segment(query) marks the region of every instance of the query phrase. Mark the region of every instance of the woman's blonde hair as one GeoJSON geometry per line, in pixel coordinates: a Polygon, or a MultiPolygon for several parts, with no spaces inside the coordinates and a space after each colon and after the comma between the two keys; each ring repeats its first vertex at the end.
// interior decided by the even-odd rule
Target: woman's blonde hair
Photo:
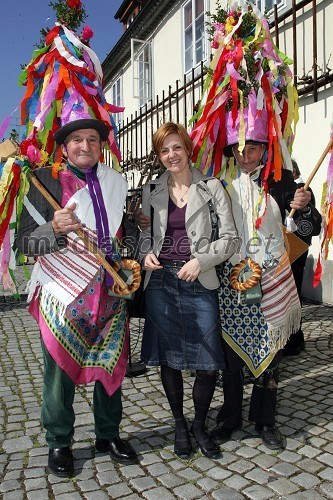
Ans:
{"type": "Polygon", "coordinates": [[[172,134],[177,134],[180,138],[184,145],[189,157],[191,157],[192,153],[193,147],[192,141],[186,129],[181,125],[176,123],[170,122],[162,124],[154,134],[153,137],[153,147],[155,152],[159,157],[163,144],[166,137],[172,134]]]}

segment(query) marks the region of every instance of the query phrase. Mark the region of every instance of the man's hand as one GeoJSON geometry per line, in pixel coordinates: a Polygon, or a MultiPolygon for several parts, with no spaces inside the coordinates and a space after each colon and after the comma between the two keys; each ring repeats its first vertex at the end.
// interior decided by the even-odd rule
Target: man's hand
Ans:
{"type": "Polygon", "coordinates": [[[146,216],[142,213],[141,209],[138,209],[135,214],[135,219],[140,229],[143,230],[151,226],[151,221],[150,217],[146,216]]]}
{"type": "Polygon", "coordinates": [[[178,278],[184,280],[191,282],[195,281],[200,273],[200,266],[199,261],[195,258],[189,261],[182,267],[178,273],[178,278]]]}
{"type": "Polygon", "coordinates": [[[294,196],[294,200],[290,203],[291,208],[298,210],[304,210],[307,206],[311,200],[311,192],[309,191],[305,191],[303,186],[302,188],[297,189],[294,196]]]}
{"type": "Polygon", "coordinates": [[[55,211],[53,220],[52,221],[52,225],[55,235],[57,236],[69,234],[70,232],[75,231],[79,229],[83,229],[84,225],[80,222],[78,220],[74,212],[77,204],[73,203],[67,207],[63,208],[59,210],[55,211]]]}

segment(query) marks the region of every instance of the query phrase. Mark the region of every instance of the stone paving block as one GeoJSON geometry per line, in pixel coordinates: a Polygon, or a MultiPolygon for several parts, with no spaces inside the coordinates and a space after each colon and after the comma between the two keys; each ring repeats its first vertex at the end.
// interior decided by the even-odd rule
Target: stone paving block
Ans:
{"type": "Polygon", "coordinates": [[[156,463],[148,466],[147,469],[149,472],[153,477],[157,477],[160,475],[169,473],[170,471],[169,467],[166,465],[162,463],[156,463]]]}
{"type": "Polygon", "coordinates": [[[5,493],[5,492],[9,492],[15,490],[20,490],[21,486],[20,482],[17,480],[7,480],[9,481],[4,481],[1,483],[0,484],[0,492],[5,493]]]}
{"type": "Polygon", "coordinates": [[[147,476],[145,477],[138,477],[130,480],[129,483],[131,485],[132,489],[141,493],[142,492],[150,489],[154,487],[156,487],[156,481],[151,477],[147,476]]]}
{"type": "Polygon", "coordinates": [[[229,467],[230,469],[239,473],[239,474],[243,474],[246,472],[247,472],[253,468],[254,466],[252,462],[245,460],[241,459],[234,462],[229,465],[229,467]]]}
{"type": "MultiPolygon", "coordinates": [[[[307,445],[298,449],[298,454],[304,455],[310,458],[316,457],[320,452],[321,451],[317,449],[312,446],[307,445]]],[[[330,450],[326,450],[324,451],[328,451],[330,450]]]]}
{"type": "Polygon", "coordinates": [[[270,478],[274,477],[268,472],[256,467],[247,473],[246,473],[245,477],[251,481],[257,483],[261,485],[265,484],[270,481],[270,478]]]}
{"type": "Polygon", "coordinates": [[[321,492],[326,496],[331,499],[333,498],[333,483],[331,482],[324,482],[326,483],[322,483],[319,488],[320,492],[321,492]]]}
{"type": "Polygon", "coordinates": [[[201,457],[195,459],[191,461],[192,466],[201,471],[206,471],[206,470],[211,468],[212,466],[212,460],[207,458],[203,456],[199,456],[201,457]]]}
{"type": "Polygon", "coordinates": [[[162,458],[158,454],[152,453],[145,453],[140,459],[140,464],[141,466],[145,466],[162,462],[162,458]]]}
{"type": "Polygon", "coordinates": [[[229,487],[237,491],[240,491],[248,485],[249,485],[250,481],[244,477],[238,474],[232,474],[232,475],[224,480],[224,484],[228,487],[229,487]]]}
{"type": "Polygon", "coordinates": [[[327,467],[318,473],[317,476],[324,480],[327,480],[332,481],[333,475],[333,468],[329,467],[327,467]]]}
{"type": "Polygon", "coordinates": [[[310,488],[314,487],[320,483],[320,479],[316,478],[317,477],[313,475],[305,472],[303,472],[289,479],[294,482],[300,486],[306,489],[310,489],[310,488]]]}
{"type": "MultiPolygon", "coordinates": [[[[100,487],[98,483],[95,479],[89,479],[87,480],[79,480],[78,483],[77,483],[80,489],[80,491],[86,493],[86,492],[97,491],[101,488],[100,487]]],[[[77,475],[76,478],[77,480],[77,475]]]]}
{"type": "MultiPolygon", "coordinates": [[[[148,500],[174,500],[175,498],[176,497],[165,488],[161,487],[157,488],[154,488],[148,491],[142,493],[143,498],[147,499],[148,500]]],[[[118,498],[120,497],[116,497],[114,498],[118,498]]]]}
{"type": "Polygon", "coordinates": [[[297,463],[298,468],[310,473],[316,474],[320,469],[323,469],[323,464],[315,460],[308,458],[301,460],[297,463]]]}
{"type": "Polygon", "coordinates": [[[63,494],[73,493],[73,495],[75,491],[75,487],[74,483],[69,480],[68,480],[61,478],[56,478],[62,481],[52,484],[51,487],[53,494],[57,497],[63,494]]]}
{"type": "Polygon", "coordinates": [[[174,453],[173,453],[168,450],[164,449],[160,451],[160,456],[162,460],[166,460],[167,461],[171,460],[174,456],[174,453]]]}
{"type": "Polygon", "coordinates": [[[226,487],[223,487],[211,493],[212,498],[215,500],[241,500],[245,498],[243,495],[236,491],[226,487]]]}
{"type": "Polygon", "coordinates": [[[299,460],[299,456],[297,453],[286,450],[283,451],[278,454],[280,460],[283,460],[289,463],[294,463],[298,461],[299,460]]]}
{"type": "Polygon", "coordinates": [[[272,489],[274,491],[280,495],[282,495],[282,498],[292,493],[294,493],[299,490],[299,487],[286,478],[283,478],[279,479],[275,480],[277,481],[272,481],[267,484],[267,487],[272,489]]]}
{"type": "Polygon", "coordinates": [[[184,462],[180,460],[171,460],[168,462],[168,466],[172,468],[175,472],[176,471],[180,470],[184,468],[184,462]]]}
{"type": "Polygon", "coordinates": [[[262,486],[256,485],[254,485],[244,489],[243,492],[246,496],[246,498],[249,498],[253,500],[267,500],[274,497],[275,494],[273,492],[262,486]]]}
{"type": "MultiPolygon", "coordinates": [[[[21,491],[15,490],[15,491],[4,493],[2,497],[1,496],[2,500],[23,500],[25,497],[25,495],[23,491],[21,491]]],[[[49,500],[47,496],[45,500],[49,500]]]]}
{"type": "Polygon", "coordinates": [[[275,456],[261,453],[261,454],[253,458],[253,462],[265,470],[269,470],[278,460],[275,456]]]}
{"type": "Polygon", "coordinates": [[[144,471],[137,465],[128,465],[126,466],[122,466],[120,467],[120,471],[121,475],[128,479],[137,477],[145,475],[145,471],[144,471]]]}
{"type": "Polygon", "coordinates": [[[93,478],[95,475],[94,471],[90,468],[83,468],[76,462],[74,462],[74,476],[76,480],[82,481],[86,481],[93,478]]]}
{"type": "Polygon", "coordinates": [[[331,467],[333,467],[333,455],[328,453],[324,453],[324,454],[319,455],[316,457],[318,461],[322,462],[322,463],[331,467]]]}
{"type": "Polygon", "coordinates": [[[257,449],[252,448],[248,446],[243,446],[236,450],[235,451],[236,454],[245,458],[249,458],[249,459],[254,457],[260,453],[257,449]]]}
{"type": "Polygon", "coordinates": [[[29,457],[28,466],[29,468],[38,467],[46,467],[47,465],[47,460],[48,462],[47,456],[43,456],[35,456],[29,457]]]}
{"type": "Polygon", "coordinates": [[[206,492],[208,493],[212,491],[213,490],[217,489],[220,483],[214,480],[209,478],[203,477],[197,481],[197,483],[200,487],[202,489],[206,492]]]}
{"type": "Polygon", "coordinates": [[[49,492],[47,488],[42,489],[27,491],[25,495],[25,498],[29,500],[49,500],[50,496],[49,497],[49,492]]]}
{"type": "Polygon", "coordinates": [[[221,482],[232,475],[232,472],[220,467],[216,466],[206,471],[206,476],[221,482]]]}
{"type": "Polygon", "coordinates": [[[203,493],[200,489],[193,484],[189,483],[184,483],[186,484],[176,487],[173,491],[176,496],[176,498],[179,498],[185,500],[192,500],[201,498],[203,493]]]}
{"type": "Polygon", "coordinates": [[[21,451],[29,450],[33,445],[31,439],[25,436],[21,436],[23,437],[10,439],[5,439],[2,444],[3,449],[7,452],[12,454],[16,452],[21,451]]]}
{"type": "Polygon", "coordinates": [[[16,480],[14,479],[19,480],[22,472],[21,470],[15,469],[17,470],[8,471],[4,476],[2,479],[3,481],[16,480]]]}
{"type": "Polygon", "coordinates": [[[178,472],[179,475],[189,481],[194,481],[201,477],[201,474],[197,471],[192,469],[192,468],[189,467],[185,469],[178,472]]]}
{"type": "Polygon", "coordinates": [[[273,467],[271,467],[270,471],[283,476],[287,477],[292,475],[299,471],[299,467],[297,467],[289,463],[283,462],[278,462],[280,463],[276,463],[273,467]]]}
{"type": "Polygon", "coordinates": [[[38,478],[27,479],[24,481],[24,485],[27,491],[32,490],[37,490],[44,489],[48,486],[47,485],[45,477],[36,477],[38,478]]]}
{"type": "Polygon", "coordinates": [[[119,483],[121,479],[119,475],[116,471],[112,470],[110,471],[106,471],[98,473],[97,474],[97,479],[101,487],[102,486],[119,483]]]}

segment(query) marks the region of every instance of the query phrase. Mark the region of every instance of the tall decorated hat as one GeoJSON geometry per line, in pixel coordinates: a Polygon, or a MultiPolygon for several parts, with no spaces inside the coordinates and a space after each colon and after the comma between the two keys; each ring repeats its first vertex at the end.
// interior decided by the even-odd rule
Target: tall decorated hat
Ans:
{"type": "MultiPolygon", "coordinates": [[[[36,149],[36,153],[40,158],[39,165],[47,164],[54,164],[54,174],[60,166],[61,158],[61,151],[57,144],[56,138],[58,129],[74,119],[76,110],[84,114],[85,118],[102,122],[107,129],[106,146],[111,152],[114,167],[119,168],[120,153],[114,135],[115,126],[112,113],[121,111],[121,109],[106,102],[102,86],[103,75],[100,62],[96,54],[89,46],[89,40],[94,33],[87,25],[79,36],[68,27],[68,21],[63,24],[57,22],[54,27],[45,34],[45,45],[34,52],[31,61],[22,72],[20,79],[21,83],[26,86],[26,92],[21,104],[21,121],[25,128],[22,154],[32,144],[36,149]]],[[[83,13],[83,6],[79,0],[68,0],[57,3],[63,6],[61,12],[67,21],[76,20],[83,13]]]]}
{"type": "Polygon", "coordinates": [[[202,172],[220,177],[225,169],[233,147],[237,147],[241,153],[247,141],[265,143],[267,147],[267,161],[265,165],[263,181],[273,172],[275,181],[280,179],[282,166],[291,168],[290,154],[294,138],[295,127],[298,119],[298,98],[289,66],[292,61],[279,51],[272,41],[267,21],[254,5],[229,5],[227,10],[222,9],[218,1],[216,15],[211,16],[212,21],[209,31],[213,48],[215,52],[206,77],[202,99],[198,110],[191,120],[193,127],[191,135],[194,146],[192,160],[202,172]]]}

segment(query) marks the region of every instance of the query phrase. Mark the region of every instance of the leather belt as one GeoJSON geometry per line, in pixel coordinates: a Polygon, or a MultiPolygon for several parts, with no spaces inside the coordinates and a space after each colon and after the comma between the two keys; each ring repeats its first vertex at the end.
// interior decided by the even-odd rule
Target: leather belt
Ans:
{"type": "Polygon", "coordinates": [[[188,262],[189,261],[181,260],[175,260],[163,259],[159,259],[160,263],[165,267],[172,268],[179,268],[184,267],[182,266],[188,262]]]}

